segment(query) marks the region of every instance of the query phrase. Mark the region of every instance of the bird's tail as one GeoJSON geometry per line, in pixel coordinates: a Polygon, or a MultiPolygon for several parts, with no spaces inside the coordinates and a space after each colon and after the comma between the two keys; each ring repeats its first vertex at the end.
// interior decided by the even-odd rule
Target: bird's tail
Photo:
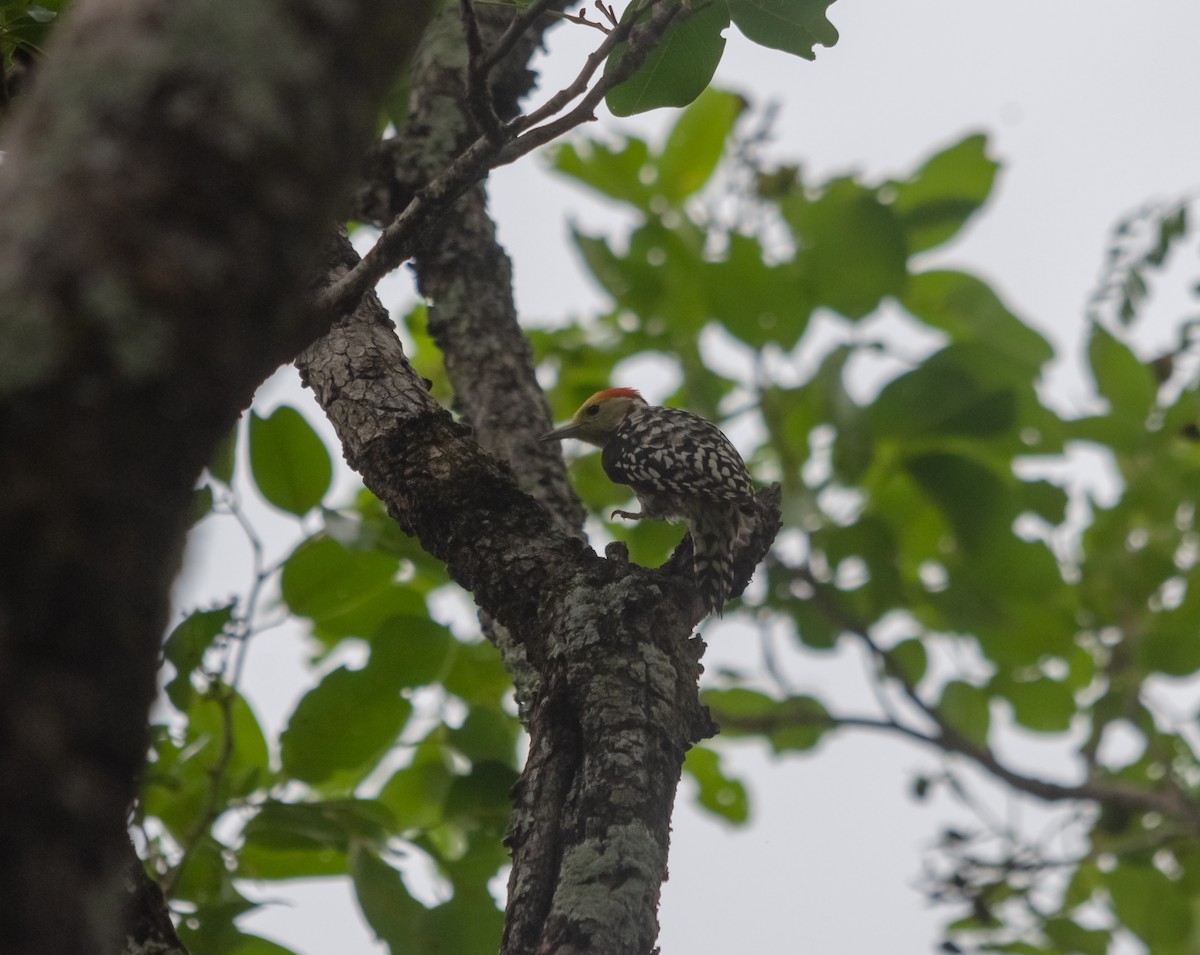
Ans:
{"type": "Polygon", "coordinates": [[[725,602],[734,587],[734,555],[753,530],[754,512],[750,506],[730,503],[707,508],[693,519],[690,530],[693,546],[693,562],[695,582],[706,611],[721,616],[725,602]]]}

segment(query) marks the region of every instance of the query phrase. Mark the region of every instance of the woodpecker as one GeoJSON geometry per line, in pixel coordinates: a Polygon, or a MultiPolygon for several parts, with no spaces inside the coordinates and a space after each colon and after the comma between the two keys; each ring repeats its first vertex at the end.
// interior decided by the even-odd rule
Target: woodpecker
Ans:
{"type": "Polygon", "coordinates": [[[632,488],[642,508],[640,513],[615,509],[611,516],[631,519],[646,518],[687,522],[693,545],[693,563],[696,585],[706,611],[720,615],[733,586],[733,557],[737,548],[753,531],[756,509],[753,485],[740,455],[729,440],[713,423],[685,410],[649,405],[636,389],[611,387],[588,397],[569,423],[544,434],[542,440],[578,439],[602,448],[601,466],[612,481],[632,488]]]}

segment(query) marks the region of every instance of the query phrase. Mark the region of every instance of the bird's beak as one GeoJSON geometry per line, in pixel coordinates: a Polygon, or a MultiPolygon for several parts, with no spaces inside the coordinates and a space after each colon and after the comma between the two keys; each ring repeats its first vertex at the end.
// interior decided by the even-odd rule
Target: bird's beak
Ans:
{"type": "Polygon", "coordinates": [[[540,441],[553,441],[575,436],[578,430],[578,425],[573,422],[566,424],[541,435],[540,441]]]}

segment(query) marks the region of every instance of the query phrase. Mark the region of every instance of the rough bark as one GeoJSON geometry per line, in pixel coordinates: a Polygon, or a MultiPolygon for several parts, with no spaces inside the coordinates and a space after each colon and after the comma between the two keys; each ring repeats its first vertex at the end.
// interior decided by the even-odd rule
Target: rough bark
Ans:
{"type": "MultiPolygon", "coordinates": [[[[670,816],[684,754],[691,744],[715,731],[696,695],[703,644],[691,632],[700,614],[685,555],[657,571],[599,556],[554,523],[545,509],[518,488],[511,469],[478,446],[467,429],[436,404],[409,365],[383,308],[372,295],[297,359],[297,365],[338,432],[346,458],[403,528],[446,563],[452,577],[472,594],[482,610],[504,625],[540,679],[540,690],[531,710],[531,754],[519,783],[508,841],[513,854],[503,954],[649,955],[657,935],[657,903],[666,868],[670,816]]],[[[763,491],[760,530],[737,564],[743,585],[778,530],[778,488],[763,491]]],[[[354,252],[344,241],[334,255],[330,278],[353,264],[354,252]]]]}
{"type": "MultiPolygon", "coordinates": [[[[570,487],[560,450],[537,440],[552,425],[548,405],[534,374],[531,348],[519,325],[513,298],[511,263],[496,237],[495,226],[489,215],[483,184],[471,188],[422,238],[412,264],[421,291],[430,301],[428,330],[443,353],[456,409],[472,427],[479,445],[509,463],[520,487],[542,503],[567,532],[581,534],[585,512],[570,487]]],[[[373,181],[359,191],[359,213],[383,224],[399,213],[417,188],[435,177],[480,134],[466,101],[466,46],[458,6],[448,4],[430,26],[412,67],[412,110],[402,134],[379,148],[371,163],[373,181]]],[[[529,92],[535,77],[526,65],[550,20],[544,17],[492,71],[490,90],[498,115],[504,120],[516,115],[518,99],[529,92]]],[[[507,9],[480,4],[475,10],[484,49],[492,47],[513,17],[507,9]]]]}
{"type": "Polygon", "coordinates": [[[346,178],[370,138],[378,102],[429,15],[425,0],[384,4],[314,0],[208,0],[81,0],[60,28],[34,90],[6,127],[0,187],[0,635],[0,947],[5,953],[112,952],[119,943],[126,851],[125,820],[141,763],[171,580],[178,567],[195,480],[207,456],[262,380],[320,331],[326,320],[302,307],[315,253],[337,211],[346,178]]]}
{"type": "MultiPolygon", "coordinates": [[[[492,634],[529,710],[530,755],[517,787],[508,843],[513,855],[502,953],[649,955],[657,935],[658,898],[666,870],[670,818],[683,758],[690,745],[715,731],[696,695],[703,644],[690,634],[699,614],[690,580],[690,555],[684,551],[660,571],[647,571],[620,559],[602,560],[576,541],[584,514],[566,479],[560,452],[537,441],[551,421],[512,302],[510,263],[497,243],[482,187],[475,187],[423,237],[413,264],[421,289],[431,300],[430,330],[443,352],[458,411],[471,426],[478,446],[431,399],[409,367],[380,307],[369,299],[297,361],[339,434],[347,458],[403,527],[448,564],[451,575],[475,596],[485,620],[500,621],[492,634]],[[546,506],[535,509],[518,487],[546,506]]],[[[383,223],[477,133],[467,104],[463,32],[453,11],[443,11],[416,60],[410,134],[376,153],[373,180],[359,191],[359,213],[383,223]]],[[[778,529],[778,495],[767,495],[760,535],[738,565],[743,586],[778,529]]],[[[523,91],[531,42],[505,64],[506,89],[523,91]]],[[[355,263],[346,244],[334,253],[329,282],[355,263]]],[[[486,43],[503,25],[487,13],[480,24],[486,43]]]]}

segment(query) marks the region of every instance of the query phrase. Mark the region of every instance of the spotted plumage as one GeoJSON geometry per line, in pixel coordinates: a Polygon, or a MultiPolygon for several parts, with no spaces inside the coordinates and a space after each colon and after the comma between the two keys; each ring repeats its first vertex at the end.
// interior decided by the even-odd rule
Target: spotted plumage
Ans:
{"type": "Polygon", "coordinates": [[[642,517],[687,523],[693,544],[695,580],[706,610],[720,614],[733,586],[733,553],[753,528],[755,509],[753,485],[740,455],[725,435],[714,424],[685,410],[648,405],[638,392],[624,387],[597,392],[582,405],[570,423],[546,434],[544,439],[578,438],[602,448],[602,468],[613,482],[630,486],[642,507],[641,513],[616,510],[613,515],[631,519],[642,517]]]}

